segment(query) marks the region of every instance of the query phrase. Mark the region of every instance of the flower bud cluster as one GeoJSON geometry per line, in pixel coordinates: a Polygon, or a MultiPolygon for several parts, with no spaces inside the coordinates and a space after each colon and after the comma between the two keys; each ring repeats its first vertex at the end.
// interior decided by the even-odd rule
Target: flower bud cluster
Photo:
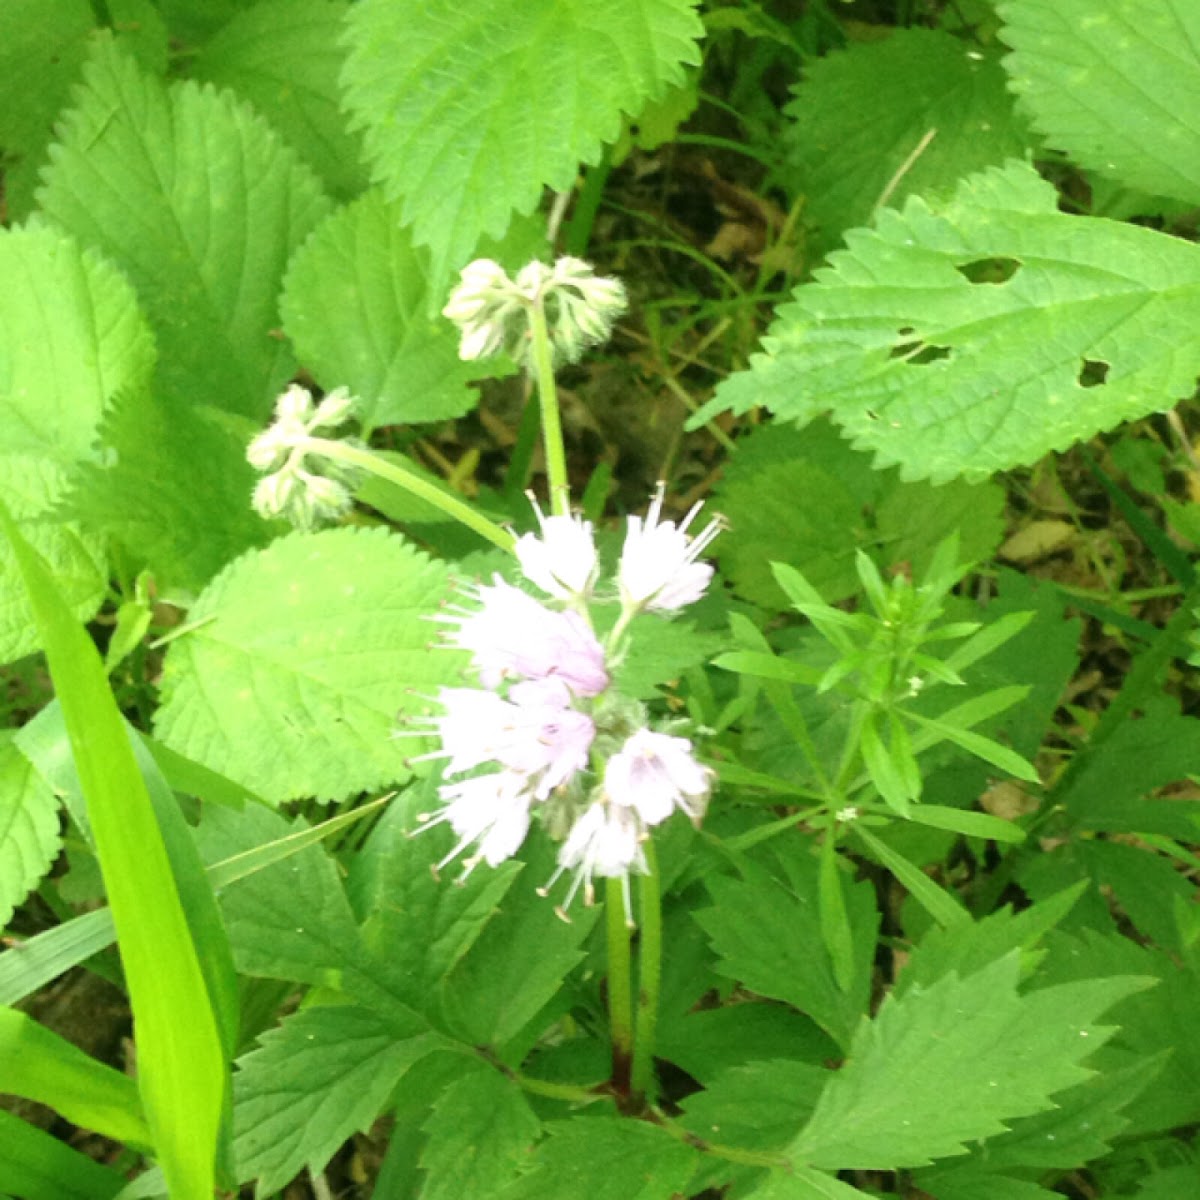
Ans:
{"type": "Polygon", "coordinates": [[[697,823],[704,814],[714,773],[696,759],[690,739],[650,727],[645,706],[613,689],[610,670],[630,621],[641,611],[670,612],[699,599],[713,576],[712,567],[696,560],[720,529],[715,520],[696,536],[686,532],[699,506],[679,525],[661,519],[663,492],[661,485],[645,518],[630,517],[615,581],[621,611],[603,644],[590,621],[600,571],[591,523],[575,516],[537,514],[541,531],[520,536],[514,548],[525,579],[546,594],[545,602],[498,576],[467,591],[470,603],[449,608],[436,619],[448,627],[446,644],[470,652],[481,687],[443,688],[437,697],[443,712],[425,721],[441,747],[424,758],[446,759],[439,812],[425,817],[426,827],[447,822],[459,839],[438,868],[473,848],[464,860],[467,874],[482,860],[493,866],[512,856],[523,842],[535,811],[561,843],[557,868],[546,888],[567,871],[575,876],[562,906],[565,910],[580,889],[590,904],[596,877],[621,878],[647,871],[643,847],[650,830],[679,810],[697,823]]]}
{"type": "Polygon", "coordinates": [[[557,361],[576,362],[588,347],[608,340],[615,320],[627,309],[625,287],[615,279],[596,276],[591,265],[580,259],[564,255],[551,266],[535,260],[521,269],[513,280],[499,264],[489,259],[475,260],[461,271],[459,283],[442,313],[460,327],[461,337],[459,353],[464,361],[489,357],[503,350],[519,363],[526,364],[530,353],[528,312],[540,304],[546,316],[553,355],[557,361]]]}
{"type": "Polygon", "coordinates": [[[352,490],[355,479],[354,471],[324,458],[310,446],[310,439],[326,432],[334,432],[354,415],[355,400],[344,387],[331,391],[317,404],[308,390],[294,383],[277,399],[273,423],[249,443],[246,458],[255,469],[265,473],[254,489],[251,505],[265,519],[284,517],[299,529],[310,530],[325,520],[335,520],[347,512],[353,503],[352,490]]]}

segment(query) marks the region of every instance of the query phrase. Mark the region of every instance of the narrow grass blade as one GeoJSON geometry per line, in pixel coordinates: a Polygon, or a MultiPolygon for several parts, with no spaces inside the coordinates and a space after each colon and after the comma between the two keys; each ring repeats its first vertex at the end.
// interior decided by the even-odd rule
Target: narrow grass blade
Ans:
{"type": "Polygon", "coordinates": [[[211,1200],[214,1188],[216,1148],[227,1084],[227,1070],[216,1019],[157,820],[123,720],[113,698],[98,650],[64,603],[42,559],[25,541],[0,501],[0,528],[7,536],[31,600],[81,780],[105,886],[113,914],[133,1012],[139,1064],[138,1081],[157,1156],[175,1200],[211,1200]]]}
{"type": "Polygon", "coordinates": [[[26,1200],[112,1200],[123,1188],[125,1181],[115,1172],[97,1163],[41,1130],[0,1109],[0,1183],[6,1192],[26,1200]]]}
{"type": "Polygon", "coordinates": [[[0,1091],[49,1106],[76,1125],[117,1141],[149,1149],[152,1136],[144,1118],[136,1083],[132,1078],[96,1060],[25,1013],[12,1009],[0,1009],[0,1091]]]}

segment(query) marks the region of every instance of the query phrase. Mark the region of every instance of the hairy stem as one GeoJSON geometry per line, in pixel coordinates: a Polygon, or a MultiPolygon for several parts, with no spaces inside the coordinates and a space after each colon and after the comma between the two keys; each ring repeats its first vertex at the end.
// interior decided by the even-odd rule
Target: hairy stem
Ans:
{"type": "Polygon", "coordinates": [[[528,307],[534,370],[539,399],[551,511],[553,515],[570,515],[570,498],[559,406],[553,367],[551,347],[542,298],[540,297],[528,307]]]}
{"type": "Polygon", "coordinates": [[[511,551],[515,540],[512,534],[477,511],[467,503],[413,471],[396,463],[386,461],[370,451],[361,449],[336,440],[310,437],[304,441],[304,449],[328,458],[365,469],[400,487],[437,508],[503,550],[511,551]]]}
{"type": "Polygon", "coordinates": [[[658,1013],[658,1004],[661,981],[662,921],[658,867],[653,840],[648,838],[643,848],[649,873],[639,877],[639,900],[640,932],[638,957],[639,976],[631,1085],[633,1099],[640,1103],[648,1091],[653,1078],[653,1059],[658,1013]]]}
{"type": "Polygon", "coordinates": [[[633,1027],[631,985],[631,930],[628,922],[625,898],[625,881],[620,878],[608,878],[606,882],[605,908],[608,958],[608,998],[612,1047],[612,1081],[617,1097],[628,1097],[630,1092],[633,1045],[633,1027]]]}

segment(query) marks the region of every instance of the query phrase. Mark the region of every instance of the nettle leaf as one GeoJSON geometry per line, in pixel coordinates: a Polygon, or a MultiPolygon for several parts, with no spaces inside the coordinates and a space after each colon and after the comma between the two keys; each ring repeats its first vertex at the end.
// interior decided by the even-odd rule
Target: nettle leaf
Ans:
{"type": "Polygon", "coordinates": [[[904,483],[897,472],[880,472],[871,467],[870,456],[854,450],[822,419],[800,430],[779,422],[763,425],[741,441],[714,492],[713,505],[729,524],[731,533],[714,544],[723,572],[742,596],[775,612],[791,606],[775,578],[772,563],[783,563],[797,568],[829,603],[847,597],[861,588],[853,559],[856,548],[867,549],[881,566],[907,561],[917,577],[927,568],[938,545],[955,529],[960,535],[960,554],[965,562],[989,558],[1003,537],[1004,490],[990,483],[976,486],[958,482],[937,489],[923,482],[904,483]]]}
{"type": "Polygon", "coordinates": [[[737,1003],[692,1011],[662,1027],[656,1047],[659,1057],[676,1064],[700,1082],[708,1084],[727,1071],[756,1060],[773,1060],[785,1057],[806,1063],[818,1063],[838,1055],[838,1046],[809,1019],[780,1004],[755,1002],[739,999],[737,1003]]]}
{"type": "Polygon", "coordinates": [[[749,371],[731,377],[692,422],[700,424],[717,412],[764,404],[781,417],[803,424],[826,409],[858,448],[875,452],[877,465],[899,464],[905,478],[977,478],[1030,462],[1121,423],[1167,407],[1193,390],[1200,358],[1200,247],[1150,229],[1058,212],[1055,190],[1027,166],[1016,162],[967,178],[944,205],[912,196],[902,211],[882,210],[874,229],[854,231],[813,282],[796,288],[791,302],[782,306],[749,371]]]}
{"type": "Polygon", "coordinates": [[[302,796],[335,799],[387,786],[407,776],[405,757],[411,750],[392,736],[398,711],[413,711],[438,685],[450,682],[462,659],[450,651],[430,653],[436,627],[426,618],[448,594],[447,569],[385,530],[341,528],[310,534],[294,534],[237,559],[207,587],[188,616],[195,628],[172,644],[164,663],[163,704],[157,715],[157,735],[170,747],[275,802],[302,796]]]}
{"type": "Polygon", "coordinates": [[[60,851],[61,841],[58,798],[13,742],[13,730],[0,731],[0,929],[6,927],[15,909],[46,874],[60,851]]]}
{"type": "Polygon", "coordinates": [[[779,1147],[791,1140],[798,1125],[804,1122],[812,1112],[827,1077],[828,1072],[815,1064],[786,1060],[751,1062],[728,1070],[709,1082],[704,1090],[687,1097],[681,1103],[684,1124],[693,1134],[708,1141],[765,1150],[779,1147]]]}
{"type": "Polygon", "coordinates": [[[425,1012],[438,1012],[447,976],[475,942],[520,872],[519,864],[508,862],[497,869],[483,868],[471,873],[461,886],[436,876],[433,867],[457,842],[450,828],[434,829],[412,837],[421,827],[419,812],[437,810],[439,804],[430,782],[412,787],[393,802],[356,859],[349,885],[354,909],[364,915],[363,937],[377,958],[376,971],[394,993],[425,1012]]]}
{"type": "Polygon", "coordinates": [[[1200,975],[1195,968],[1181,968],[1167,953],[1139,945],[1128,938],[1088,930],[1078,937],[1055,932],[1048,939],[1049,952],[1039,975],[1057,984],[1104,973],[1135,974],[1157,978],[1157,987],[1126,998],[1111,1015],[1121,1028],[1099,1054],[1096,1065],[1109,1074],[1133,1070],[1146,1063],[1166,1061],[1155,1081],[1123,1107],[1131,1124],[1130,1135],[1178,1128],[1200,1119],[1200,1040],[1194,1034],[1200,1023],[1200,975]]]}
{"type": "Polygon", "coordinates": [[[1036,1167],[1069,1170],[1110,1153],[1113,1140],[1127,1128],[1130,1120],[1120,1111],[1156,1080],[1163,1068],[1167,1054],[1160,1055],[1122,1070],[1094,1076],[1083,1084],[1060,1096],[1055,1108],[1013,1122],[1010,1131],[988,1140],[982,1156],[992,1169],[1036,1167]]]}
{"type": "MultiPolygon", "coordinates": [[[[107,569],[104,551],[98,540],[75,523],[62,520],[54,506],[64,487],[65,473],[52,459],[24,454],[0,454],[0,491],[29,544],[39,552],[51,571],[65,603],[80,620],[88,620],[99,609],[107,590],[107,569]]],[[[38,649],[42,642],[22,576],[10,543],[0,544],[0,663],[12,661],[38,649]]]]}
{"type": "Polygon", "coordinates": [[[411,1066],[433,1049],[431,1034],[400,1038],[391,1024],[378,1014],[353,1004],[328,1004],[306,1008],[292,1015],[260,1038],[258,1047],[239,1059],[234,1081],[234,1149],[238,1180],[255,1180],[258,1197],[275,1192],[306,1167],[315,1172],[322,1171],[338,1148],[355,1132],[365,1131],[383,1110],[394,1088],[411,1066]]]}
{"type": "Polygon", "coordinates": [[[1062,804],[1072,825],[1083,830],[1100,830],[1116,833],[1155,833],[1194,842],[1200,819],[1200,804],[1190,799],[1149,799],[1154,790],[1200,772],[1200,720],[1180,715],[1178,701],[1163,694],[1149,700],[1141,717],[1125,721],[1103,742],[1089,746],[1079,771],[1072,776],[1069,785],[1054,797],[1062,804]]]}
{"type": "Polygon", "coordinates": [[[1036,946],[1074,907],[1087,885],[1082,882],[1015,914],[1010,907],[1002,908],[978,921],[960,922],[948,927],[933,925],[914,949],[893,990],[898,998],[912,985],[929,986],[953,972],[961,977],[976,971],[1016,950],[1021,951],[1022,974],[1028,974],[1045,955],[1036,946]]]}
{"type": "Polygon", "coordinates": [[[1140,976],[1093,979],[1018,995],[1019,955],[1014,952],[963,979],[952,973],[927,988],[913,986],[899,999],[889,995],[874,1019],[858,1028],[845,1066],[831,1076],[811,1118],[789,1150],[796,1161],[827,1169],[912,1167],[966,1152],[967,1143],[1005,1131],[1005,1122],[1052,1108],[1054,1094],[1085,1081],[1091,1073],[1078,1064],[1107,1040],[1115,1030],[1093,1024],[1098,1015],[1117,1002],[1148,985],[1140,976]]]}
{"type": "MultiPolygon", "coordinates": [[[[321,845],[313,845],[223,888],[221,905],[238,969],[248,975],[294,981],[338,989],[343,986],[347,968],[355,968],[365,960],[364,948],[335,864],[321,845]]],[[[241,810],[214,805],[207,808],[196,834],[202,858],[210,865],[293,835],[297,825],[259,804],[249,803],[241,810]]]]}
{"type": "Polygon", "coordinates": [[[38,199],[43,210],[87,244],[102,250],[131,276],[154,328],[160,347],[160,379],[167,401],[200,402],[261,419],[293,368],[287,347],[271,333],[278,323],[276,300],[286,260],[330,208],[313,174],[249,106],[229,95],[189,81],[168,87],[143,73],[107,38],[98,43],[86,67],[74,108],[64,117],[38,199]]]}
{"type": "Polygon", "coordinates": [[[43,228],[0,229],[0,444],[6,454],[31,453],[65,465],[87,456],[105,403],[120,390],[145,382],[154,367],[154,343],[128,281],[108,263],[60,231],[43,228]]]}
{"type": "Polygon", "coordinates": [[[783,179],[792,193],[805,196],[804,218],[817,227],[818,246],[828,248],[846,228],[867,223],[880,203],[898,203],[909,195],[946,195],[961,177],[1023,154],[1029,141],[1023,120],[1015,114],[997,54],[940,31],[914,28],[897,30],[881,41],[853,43],[810,64],[785,112],[793,121],[783,136],[788,161],[783,179]]]}
{"type": "Polygon", "coordinates": [[[696,913],[695,918],[709,936],[720,959],[719,971],[764,996],[786,1001],[807,1014],[844,1048],[869,1003],[871,972],[879,918],[871,887],[865,883],[849,883],[839,876],[851,934],[852,974],[849,988],[841,988],[824,938],[818,908],[818,863],[811,857],[791,856],[778,876],[751,862],[744,867],[742,880],[713,875],[705,884],[716,906],[696,913]]]}
{"type": "Polygon", "coordinates": [[[431,247],[435,276],[441,278],[468,258],[483,234],[502,235],[512,211],[531,212],[546,186],[561,191],[571,187],[580,162],[597,162],[604,144],[617,140],[624,114],[635,114],[644,103],[684,80],[683,66],[700,62],[696,42],[704,31],[691,0],[614,0],[599,6],[580,0],[529,0],[517,6],[502,0],[477,0],[467,10],[455,0],[368,0],[353,6],[348,21],[349,55],[343,76],[347,104],[364,132],[367,153],[389,197],[402,199],[403,222],[413,225],[415,240],[431,247]]]}
{"type": "Polygon", "coordinates": [[[585,1196],[592,1200],[672,1200],[673,1195],[683,1192],[700,1158],[698,1151],[651,1124],[606,1116],[552,1122],[546,1128],[548,1136],[530,1156],[530,1173],[498,1194],[501,1200],[561,1200],[565,1196],[585,1196]]]}
{"type": "Polygon", "coordinates": [[[237,13],[200,51],[191,67],[193,76],[226,87],[252,103],[338,195],[353,195],[367,185],[367,172],[361,161],[361,141],[349,132],[347,119],[341,111],[338,79],[346,54],[340,43],[348,4],[345,0],[263,0],[237,13]]]}
{"type": "Polygon", "coordinates": [[[245,450],[254,429],[240,431],[229,423],[230,415],[202,404],[192,408],[167,404],[150,391],[141,389],[120,395],[104,417],[99,433],[100,444],[110,452],[102,463],[83,463],[73,474],[68,510],[92,528],[102,530],[125,548],[137,563],[150,567],[160,589],[182,588],[194,595],[222,568],[243,551],[264,545],[282,529],[259,518],[248,501],[257,476],[246,460],[245,450]]]}
{"type": "Polygon", "coordinates": [[[385,201],[379,191],[372,191],[326,220],[293,259],[285,280],[281,305],[284,327],[303,363],[327,390],[344,384],[362,401],[361,418],[368,426],[441,420],[460,415],[475,406],[477,395],[467,384],[489,372],[475,363],[464,363],[458,357],[458,332],[448,320],[429,313],[441,307],[442,295],[430,295],[426,252],[413,246],[409,232],[401,227],[399,211],[385,201]]]}
{"type": "Polygon", "coordinates": [[[995,1173],[984,1165],[969,1163],[936,1168],[916,1175],[914,1182],[939,1200],[1051,1200],[1061,1194],[1046,1189],[1033,1182],[995,1173]]]}
{"type": "Polygon", "coordinates": [[[481,1066],[441,1091],[423,1127],[428,1138],[419,1158],[426,1177],[420,1193],[422,1200],[460,1200],[464,1197],[494,1196],[504,1181],[514,1176],[540,1131],[541,1124],[526,1101],[518,1085],[495,1069],[481,1066]]]}
{"type": "Polygon", "coordinates": [[[629,645],[624,657],[614,668],[614,685],[625,696],[646,700],[655,699],[687,669],[705,664],[727,645],[725,634],[699,629],[686,620],[666,620],[656,614],[645,614],[632,621],[629,630],[629,645]]]}
{"type": "MultiPolygon", "coordinates": [[[[10,220],[32,212],[38,172],[53,134],[54,120],[67,101],[71,87],[76,81],[95,33],[98,8],[86,0],[7,0],[0,8],[0,145],[4,150],[5,199],[10,220]]],[[[106,0],[106,17],[120,41],[150,70],[161,72],[166,68],[167,40],[165,28],[151,0],[106,0]]]]}
{"type": "MultiPolygon", "coordinates": [[[[502,1048],[521,1033],[563,989],[563,983],[586,954],[582,947],[599,914],[599,907],[574,910],[569,923],[559,919],[553,901],[539,894],[536,886],[551,878],[555,865],[555,848],[548,838],[534,832],[521,848],[522,869],[475,940],[448,975],[443,990],[448,1018],[457,1032],[472,1044],[502,1048]]],[[[435,844],[439,854],[446,853],[444,836],[435,844]]]]}
{"type": "Polygon", "coordinates": [[[1014,91],[1021,97],[1036,126],[1052,146],[1065,151],[1080,164],[1124,185],[1200,204],[1200,9],[1190,0],[1006,0],[996,8],[1005,23],[999,35],[1015,51],[1004,60],[1014,91]]]}

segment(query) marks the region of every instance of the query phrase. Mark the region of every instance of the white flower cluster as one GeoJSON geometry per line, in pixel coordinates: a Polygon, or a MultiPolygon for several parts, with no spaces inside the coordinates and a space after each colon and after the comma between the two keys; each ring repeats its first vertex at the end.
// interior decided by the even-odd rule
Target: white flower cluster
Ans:
{"type": "Polygon", "coordinates": [[[252,507],[266,519],[284,517],[298,528],[308,530],[323,521],[337,519],[351,508],[354,473],[309,450],[310,438],[339,429],[354,413],[355,401],[344,386],[331,391],[316,405],[310,391],[299,385],[292,385],[277,399],[274,422],[250,442],[245,457],[254,468],[267,473],[258,481],[252,496],[252,507]]]}
{"type": "Polygon", "coordinates": [[[562,910],[582,887],[587,904],[592,902],[595,877],[623,878],[647,870],[642,846],[650,830],[679,809],[695,822],[703,816],[712,785],[713,771],[697,762],[689,739],[649,728],[645,707],[610,688],[609,665],[630,620],[642,611],[672,611],[698,600],[712,578],[713,568],[697,559],[720,530],[715,520],[696,536],[687,533],[700,505],[680,524],[661,520],[663,492],[661,485],[645,518],[630,517],[617,573],[621,611],[605,645],[597,638],[589,617],[599,570],[591,523],[573,516],[539,516],[540,533],[519,537],[515,550],[525,578],[558,604],[551,606],[497,577],[470,590],[471,605],[453,607],[438,618],[449,627],[447,644],[470,651],[482,688],[444,688],[437,696],[444,712],[428,720],[441,746],[426,758],[446,758],[445,776],[455,778],[438,789],[444,808],[424,818],[428,827],[445,821],[459,838],[438,868],[474,847],[464,863],[467,874],[482,860],[494,867],[514,854],[525,838],[534,809],[541,807],[547,828],[563,841],[548,889],[565,872],[575,873],[562,910]]]}
{"type": "Polygon", "coordinates": [[[459,356],[466,361],[489,357],[503,349],[518,362],[526,363],[529,353],[527,310],[540,303],[545,307],[551,344],[557,360],[576,362],[587,347],[607,341],[614,322],[625,310],[628,303],[623,285],[615,279],[596,276],[590,263],[565,255],[550,266],[538,261],[529,262],[513,280],[499,264],[489,259],[474,260],[461,271],[460,280],[442,314],[457,324],[461,332],[459,356]]]}

